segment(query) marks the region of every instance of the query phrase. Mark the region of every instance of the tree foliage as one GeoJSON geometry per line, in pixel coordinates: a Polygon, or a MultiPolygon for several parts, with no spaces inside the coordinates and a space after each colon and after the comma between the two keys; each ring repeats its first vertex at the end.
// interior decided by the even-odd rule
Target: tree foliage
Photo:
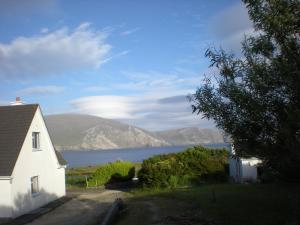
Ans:
{"type": "Polygon", "coordinates": [[[183,152],[166,154],[162,155],[157,155],[143,161],[141,168],[138,175],[141,182],[144,186],[157,187],[172,187],[189,185],[200,181],[216,181],[218,182],[227,180],[228,151],[224,149],[207,149],[201,146],[196,146],[187,149],[183,152]]]}
{"type": "Polygon", "coordinates": [[[205,54],[211,61],[211,67],[216,67],[220,73],[213,78],[206,78],[204,83],[191,97],[193,111],[201,114],[206,118],[214,120],[217,126],[230,135],[236,148],[238,154],[242,156],[255,156],[263,159],[266,164],[280,173],[283,177],[300,179],[300,31],[300,2],[296,0],[243,0],[247,7],[250,18],[253,22],[256,34],[245,38],[242,44],[243,57],[238,57],[223,50],[208,49],[205,54]]]}

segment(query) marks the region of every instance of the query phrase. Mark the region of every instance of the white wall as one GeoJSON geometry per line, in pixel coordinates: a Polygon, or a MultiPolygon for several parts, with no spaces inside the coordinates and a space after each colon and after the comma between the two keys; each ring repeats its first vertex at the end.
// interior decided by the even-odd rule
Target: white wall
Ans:
{"type": "Polygon", "coordinates": [[[255,158],[251,158],[249,159],[242,159],[242,166],[243,180],[247,181],[251,181],[256,182],[257,178],[257,166],[261,161],[255,158]]]}
{"type": "Polygon", "coordinates": [[[241,162],[239,158],[230,158],[229,161],[229,172],[230,176],[233,180],[233,181],[237,182],[241,182],[242,176],[242,171],[241,162]]]}
{"type": "Polygon", "coordinates": [[[65,169],[59,165],[56,155],[39,108],[38,108],[28,132],[19,156],[13,172],[12,193],[13,217],[16,217],[40,207],[41,206],[65,195],[65,169]],[[40,150],[38,151],[32,149],[32,132],[40,132],[40,150]],[[31,177],[38,176],[40,194],[31,195],[31,177]]]}
{"type": "Polygon", "coordinates": [[[0,195],[0,218],[3,217],[12,217],[12,213],[11,196],[11,186],[10,182],[11,182],[8,178],[4,179],[1,179],[0,177],[0,188],[1,186],[0,195]]]}
{"type": "Polygon", "coordinates": [[[252,158],[248,159],[242,158],[237,157],[236,159],[230,159],[229,161],[230,177],[236,182],[242,182],[249,181],[256,182],[257,180],[257,165],[262,162],[256,158],[252,158]]]}

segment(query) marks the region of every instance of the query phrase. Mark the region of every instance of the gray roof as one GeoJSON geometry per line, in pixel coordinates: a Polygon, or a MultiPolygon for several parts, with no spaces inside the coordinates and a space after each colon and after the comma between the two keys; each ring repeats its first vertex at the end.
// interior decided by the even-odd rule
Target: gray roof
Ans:
{"type": "Polygon", "coordinates": [[[67,165],[67,161],[65,160],[61,154],[61,153],[56,150],[55,149],[56,156],[58,160],[60,165],[67,165]]]}
{"type": "MultiPolygon", "coordinates": [[[[18,158],[19,154],[28,131],[38,106],[37,104],[28,104],[26,105],[4,106],[0,106],[0,176],[11,176],[16,162],[18,158]]],[[[57,157],[60,163],[62,162],[61,157],[57,157]]],[[[66,165],[65,160],[61,165],[66,165]]]]}

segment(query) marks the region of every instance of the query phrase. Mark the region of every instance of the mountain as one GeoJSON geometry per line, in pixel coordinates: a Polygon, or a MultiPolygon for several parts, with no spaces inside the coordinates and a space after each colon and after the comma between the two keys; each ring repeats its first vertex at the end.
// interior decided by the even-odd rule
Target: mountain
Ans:
{"type": "Polygon", "coordinates": [[[53,143],[57,150],[85,150],[108,149],[124,148],[145,147],[155,147],[173,145],[190,145],[214,143],[223,143],[223,135],[218,130],[214,129],[186,128],[156,132],[150,132],[140,128],[122,123],[112,120],[94,116],[77,114],[62,114],[58,115],[45,116],[45,121],[53,142],[53,143]]]}
{"type": "Polygon", "coordinates": [[[156,147],[169,145],[169,143],[153,134],[140,128],[115,121],[94,116],[74,114],[62,114],[58,115],[52,115],[45,117],[45,121],[53,142],[57,150],[80,150],[87,149],[85,150],[106,149],[124,148],[139,147],[156,147]]]}
{"type": "Polygon", "coordinates": [[[167,130],[168,131],[155,132],[156,136],[161,138],[163,139],[172,145],[193,145],[202,144],[217,143],[221,143],[225,142],[223,136],[219,130],[213,129],[188,128],[181,128],[183,129],[167,130]]]}

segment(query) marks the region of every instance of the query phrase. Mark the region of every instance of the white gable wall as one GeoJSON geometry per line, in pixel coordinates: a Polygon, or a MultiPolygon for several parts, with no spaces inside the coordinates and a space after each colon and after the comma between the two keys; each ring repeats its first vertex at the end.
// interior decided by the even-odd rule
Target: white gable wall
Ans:
{"type": "Polygon", "coordinates": [[[0,218],[3,217],[12,217],[12,213],[11,196],[11,181],[10,179],[6,177],[7,178],[0,178],[0,188],[1,186],[0,194],[0,198],[1,202],[0,207],[0,218]]]}
{"type": "Polygon", "coordinates": [[[65,195],[65,169],[59,165],[56,155],[43,119],[40,109],[38,107],[21,150],[12,175],[13,178],[11,188],[12,195],[13,217],[16,217],[40,207],[56,199],[65,195]],[[40,132],[40,151],[33,150],[32,145],[32,132],[40,132]],[[38,176],[39,190],[39,194],[31,194],[31,177],[38,176]]]}

